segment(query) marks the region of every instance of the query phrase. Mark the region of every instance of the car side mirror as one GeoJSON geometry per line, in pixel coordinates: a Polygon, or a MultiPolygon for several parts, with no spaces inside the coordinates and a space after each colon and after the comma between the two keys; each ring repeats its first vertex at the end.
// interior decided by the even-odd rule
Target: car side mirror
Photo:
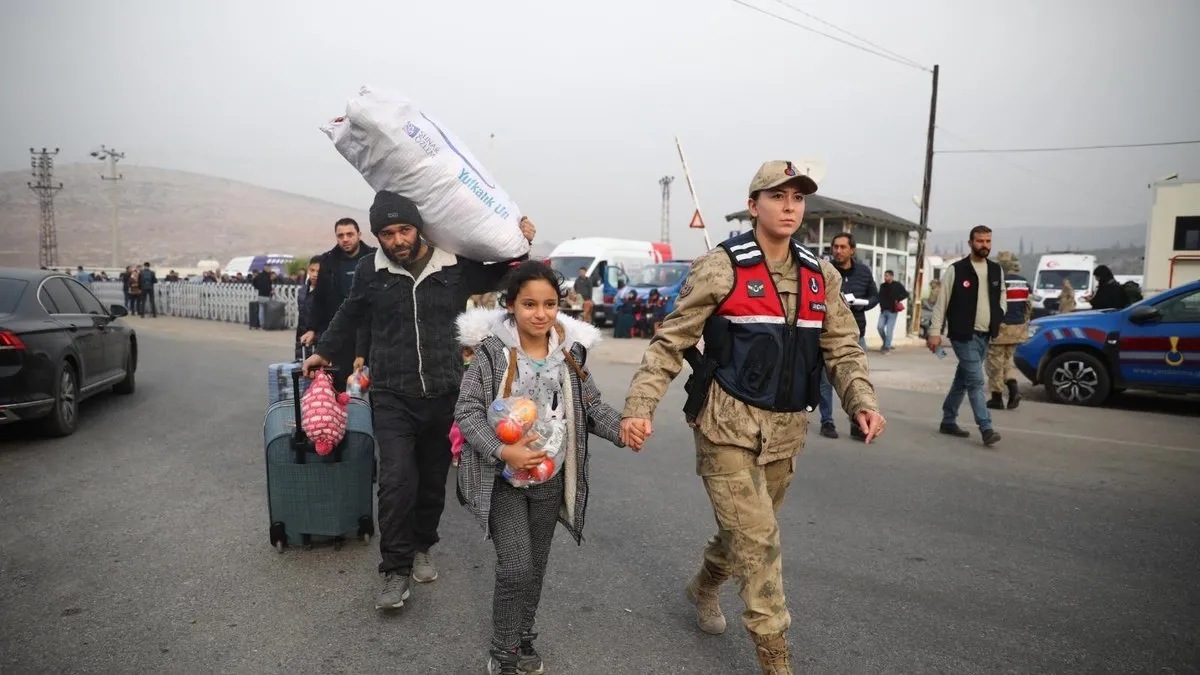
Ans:
{"type": "Polygon", "coordinates": [[[1130,312],[1129,320],[1136,324],[1142,324],[1155,322],[1161,319],[1161,313],[1157,308],[1151,305],[1139,305],[1130,312]]]}
{"type": "Polygon", "coordinates": [[[122,317],[127,316],[128,312],[127,308],[124,305],[114,304],[109,306],[109,312],[111,316],[118,317],[122,317]]]}

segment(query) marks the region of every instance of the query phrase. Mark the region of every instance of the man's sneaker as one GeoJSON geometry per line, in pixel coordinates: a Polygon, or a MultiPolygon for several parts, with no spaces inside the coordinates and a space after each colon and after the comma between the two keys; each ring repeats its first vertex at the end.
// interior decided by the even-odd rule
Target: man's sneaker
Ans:
{"type": "Polygon", "coordinates": [[[982,439],[985,446],[992,446],[1001,440],[1001,436],[997,432],[992,429],[982,430],[982,439]]]}
{"type": "Polygon", "coordinates": [[[939,429],[940,433],[953,436],[960,438],[967,438],[970,436],[969,432],[954,424],[942,424],[939,429]]]}
{"type": "Polygon", "coordinates": [[[542,660],[532,643],[537,637],[537,633],[528,633],[522,636],[519,650],[518,669],[522,675],[542,675],[544,672],[544,665],[542,660]]]}
{"type": "Polygon", "coordinates": [[[837,439],[839,435],[834,424],[832,423],[822,423],[820,431],[821,435],[827,438],[833,439],[837,439]]]}
{"type": "Polygon", "coordinates": [[[419,583],[429,583],[435,581],[438,577],[438,573],[430,558],[428,552],[417,552],[415,555],[412,570],[412,576],[413,580],[419,583]]]}
{"type": "Polygon", "coordinates": [[[391,610],[401,608],[410,595],[410,577],[396,572],[390,572],[385,575],[384,588],[376,599],[376,610],[391,610]]]}
{"type": "Polygon", "coordinates": [[[520,655],[518,650],[509,651],[493,649],[490,654],[487,669],[488,675],[521,675],[519,668],[519,659],[520,655]]]}

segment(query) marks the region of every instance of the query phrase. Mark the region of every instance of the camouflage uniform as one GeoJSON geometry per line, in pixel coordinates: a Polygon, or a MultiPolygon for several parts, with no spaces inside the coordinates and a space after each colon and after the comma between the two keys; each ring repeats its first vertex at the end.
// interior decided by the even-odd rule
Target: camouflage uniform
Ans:
{"type": "MultiPolygon", "coordinates": [[[[782,584],[780,532],[776,517],[794,473],[796,455],[803,449],[808,422],[805,413],[777,413],[754,407],[731,396],[714,379],[705,405],[696,420],[697,473],[702,477],[717,521],[717,532],[705,548],[703,569],[693,583],[707,584],[711,589],[732,575],[740,580],[740,593],[746,607],[742,617],[744,625],[761,645],[760,638],[781,636],[791,625],[782,584]]],[[[735,281],[734,267],[726,253],[718,248],[696,259],[674,308],[650,343],[630,387],[622,417],[652,419],[656,407],[683,364],[683,351],[700,341],[706,321],[729,294],[735,281]]],[[[827,309],[820,344],[831,381],[848,415],[879,410],[874,389],[868,379],[867,357],[859,344],[859,328],[841,293],[841,276],[830,263],[820,262],[826,286],[827,309]]],[[[798,269],[792,259],[767,263],[788,315],[794,313],[798,295],[798,269]]]]}
{"type": "MultiPolygon", "coordinates": [[[[985,366],[989,389],[993,396],[991,407],[995,409],[997,405],[996,396],[1004,394],[1007,388],[1011,398],[1019,399],[1015,391],[1018,374],[1014,361],[1015,350],[1021,344],[1027,341],[1029,323],[1032,316],[1032,305],[1027,298],[1023,300],[1023,322],[1019,324],[1013,323],[1002,323],[997,337],[990,341],[986,355],[985,366]]],[[[1004,270],[1007,296],[1013,290],[1009,275],[1016,275],[1019,271],[1019,264],[1015,259],[1005,260],[1004,270]]],[[[1028,282],[1019,276],[1013,276],[1019,283],[1024,284],[1026,295],[1028,291],[1028,282]]],[[[1007,304],[1012,305],[1014,300],[1008,297],[1007,304]]]]}

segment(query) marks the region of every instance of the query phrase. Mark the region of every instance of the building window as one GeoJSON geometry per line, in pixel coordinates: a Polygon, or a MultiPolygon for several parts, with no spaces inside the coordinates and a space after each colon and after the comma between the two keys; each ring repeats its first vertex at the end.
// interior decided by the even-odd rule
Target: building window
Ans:
{"type": "Polygon", "coordinates": [[[1182,216],[1175,219],[1174,251],[1200,251],[1200,216],[1182,216]]]}

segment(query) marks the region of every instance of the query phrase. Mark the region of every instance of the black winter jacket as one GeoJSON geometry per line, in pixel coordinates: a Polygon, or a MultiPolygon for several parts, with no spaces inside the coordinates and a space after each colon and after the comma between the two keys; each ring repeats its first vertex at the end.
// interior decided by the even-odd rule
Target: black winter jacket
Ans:
{"type": "Polygon", "coordinates": [[[316,352],[329,360],[355,341],[357,326],[370,326],[368,349],[365,353],[371,368],[371,387],[410,397],[436,397],[458,392],[463,374],[462,348],[458,344],[455,320],[464,310],[470,296],[495,291],[511,266],[505,263],[485,264],[460,258],[435,248],[419,278],[390,262],[382,252],[360,260],[357,266],[350,295],[337,311],[317,345],[316,352]]]}
{"type": "Polygon", "coordinates": [[[842,277],[842,295],[852,295],[857,299],[867,299],[867,306],[849,306],[859,328],[860,338],[865,335],[866,327],[866,320],[865,313],[878,305],[880,301],[878,288],[870,269],[856,258],[851,258],[852,264],[851,269],[844,269],[831,259],[827,258],[842,277]]]}
{"type": "MultiPolygon", "coordinates": [[[[357,265],[362,259],[374,257],[376,248],[360,242],[359,252],[354,256],[349,256],[337,245],[321,256],[321,264],[306,323],[300,334],[312,330],[319,337],[326,331],[336,312],[348,295],[357,265]]],[[[366,356],[370,329],[369,325],[363,324],[358,327],[358,338],[354,343],[343,348],[341,355],[347,355],[353,349],[353,356],[366,356]]]]}

